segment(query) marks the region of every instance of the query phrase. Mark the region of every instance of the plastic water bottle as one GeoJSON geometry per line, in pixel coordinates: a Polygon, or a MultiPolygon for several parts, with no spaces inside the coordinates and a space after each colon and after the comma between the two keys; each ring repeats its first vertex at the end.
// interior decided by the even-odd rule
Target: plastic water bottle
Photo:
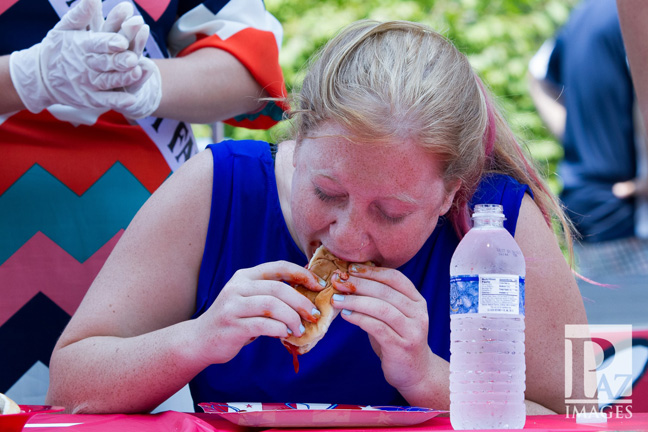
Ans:
{"type": "Polygon", "coordinates": [[[521,251],[514,239],[503,226],[504,216],[502,206],[494,204],[480,204],[475,206],[473,217],[473,226],[459,244],[452,258],[450,267],[451,285],[450,305],[451,323],[450,388],[450,420],[454,429],[520,429],[524,426],[526,414],[524,399],[525,384],[524,303],[525,262],[521,251]]]}

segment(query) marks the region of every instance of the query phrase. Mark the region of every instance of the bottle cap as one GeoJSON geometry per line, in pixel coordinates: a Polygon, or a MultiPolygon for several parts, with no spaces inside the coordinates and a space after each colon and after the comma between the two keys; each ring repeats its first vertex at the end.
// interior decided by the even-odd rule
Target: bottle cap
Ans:
{"type": "Polygon", "coordinates": [[[503,212],[503,206],[499,204],[476,204],[474,208],[474,212],[472,217],[484,216],[495,217],[500,217],[505,219],[503,212]]]}

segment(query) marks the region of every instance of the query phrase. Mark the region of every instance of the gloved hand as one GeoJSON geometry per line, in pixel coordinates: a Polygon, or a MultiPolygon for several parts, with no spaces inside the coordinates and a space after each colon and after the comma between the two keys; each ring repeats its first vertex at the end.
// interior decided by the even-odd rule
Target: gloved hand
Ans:
{"type": "Polygon", "coordinates": [[[115,7],[108,15],[101,31],[117,32],[129,39],[129,50],[136,54],[139,59],[138,66],[142,72],[141,78],[132,84],[123,86],[122,90],[133,96],[132,102],[113,108],[127,117],[136,119],[146,117],[152,114],[159,106],[162,94],[161,77],[158,67],[152,60],[142,56],[149,33],[149,28],[140,16],[132,16],[132,4],[124,2],[115,7]]]}
{"type": "Polygon", "coordinates": [[[49,106],[58,103],[80,108],[129,109],[140,102],[136,93],[127,91],[129,87],[143,88],[150,77],[149,65],[145,77],[139,61],[149,30],[140,17],[130,17],[127,9],[133,6],[118,6],[104,23],[101,8],[101,0],[83,0],[64,15],[59,23],[49,32],[42,42],[24,50],[12,53],[10,60],[10,71],[13,84],[27,109],[36,113],[49,106]],[[130,28],[138,29],[128,37],[125,31],[130,28]],[[108,31],[114,26],[119,26],[120,33],[108,31]],[[128,48],[132,47],[140,50],[136,53],[128,48]]]}
{"type": "Polygon", "coordinates": [[[142,71],[142,76],[136,84],[124,87],[124,91],[133,96],[133,103],[127,103],[126,100],[118,107],[112,108],[127,117],[137,119],[147,117],[154,113],[159,106],[162,96],[162,90],[161,75],[158,67],[153,61],[143,56],[138,63],[142,71]]]}

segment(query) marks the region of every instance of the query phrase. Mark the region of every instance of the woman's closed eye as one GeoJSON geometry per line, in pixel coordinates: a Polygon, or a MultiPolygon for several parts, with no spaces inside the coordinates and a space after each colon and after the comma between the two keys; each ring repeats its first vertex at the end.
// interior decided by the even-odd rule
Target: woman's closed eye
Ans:
{"type": "Polygon", "coordinates": [[[343,196],[340,196],[330,195],[324,192],[319,188],[315,186],[314,190],[315,194],[321,201],[326,202],[332,202],[343,198],[343,196]]]}
{"type": "Polygon", "coordinates": [[[381,218],[387,222],[391,224],[396,224],[402,222],[409,213],[405,214],[395,215],[391,215],[383,210],[379,208],[379,213],[381,218]]]}
{"type": "Polygon", "coordinates": [[[379,203],[375,203],[372,205],[374,214],[382,221],[392,224],[396,224],[402,222],[408,216],[413,212],[410,210],[390,208],[394,206],[384,206],[379,203]]]}

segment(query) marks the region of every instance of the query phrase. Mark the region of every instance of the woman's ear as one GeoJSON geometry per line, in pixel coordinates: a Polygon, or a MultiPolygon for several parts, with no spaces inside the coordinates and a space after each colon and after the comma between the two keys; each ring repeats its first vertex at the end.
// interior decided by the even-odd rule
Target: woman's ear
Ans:
{"type": "Polygon", "coordinates": [[[440,210],[440,215],[445,215],[450,209],[454,201],[455,195],[462,185],[462,180],[457,179],[446,183],[446,194],[440,210]]]}

